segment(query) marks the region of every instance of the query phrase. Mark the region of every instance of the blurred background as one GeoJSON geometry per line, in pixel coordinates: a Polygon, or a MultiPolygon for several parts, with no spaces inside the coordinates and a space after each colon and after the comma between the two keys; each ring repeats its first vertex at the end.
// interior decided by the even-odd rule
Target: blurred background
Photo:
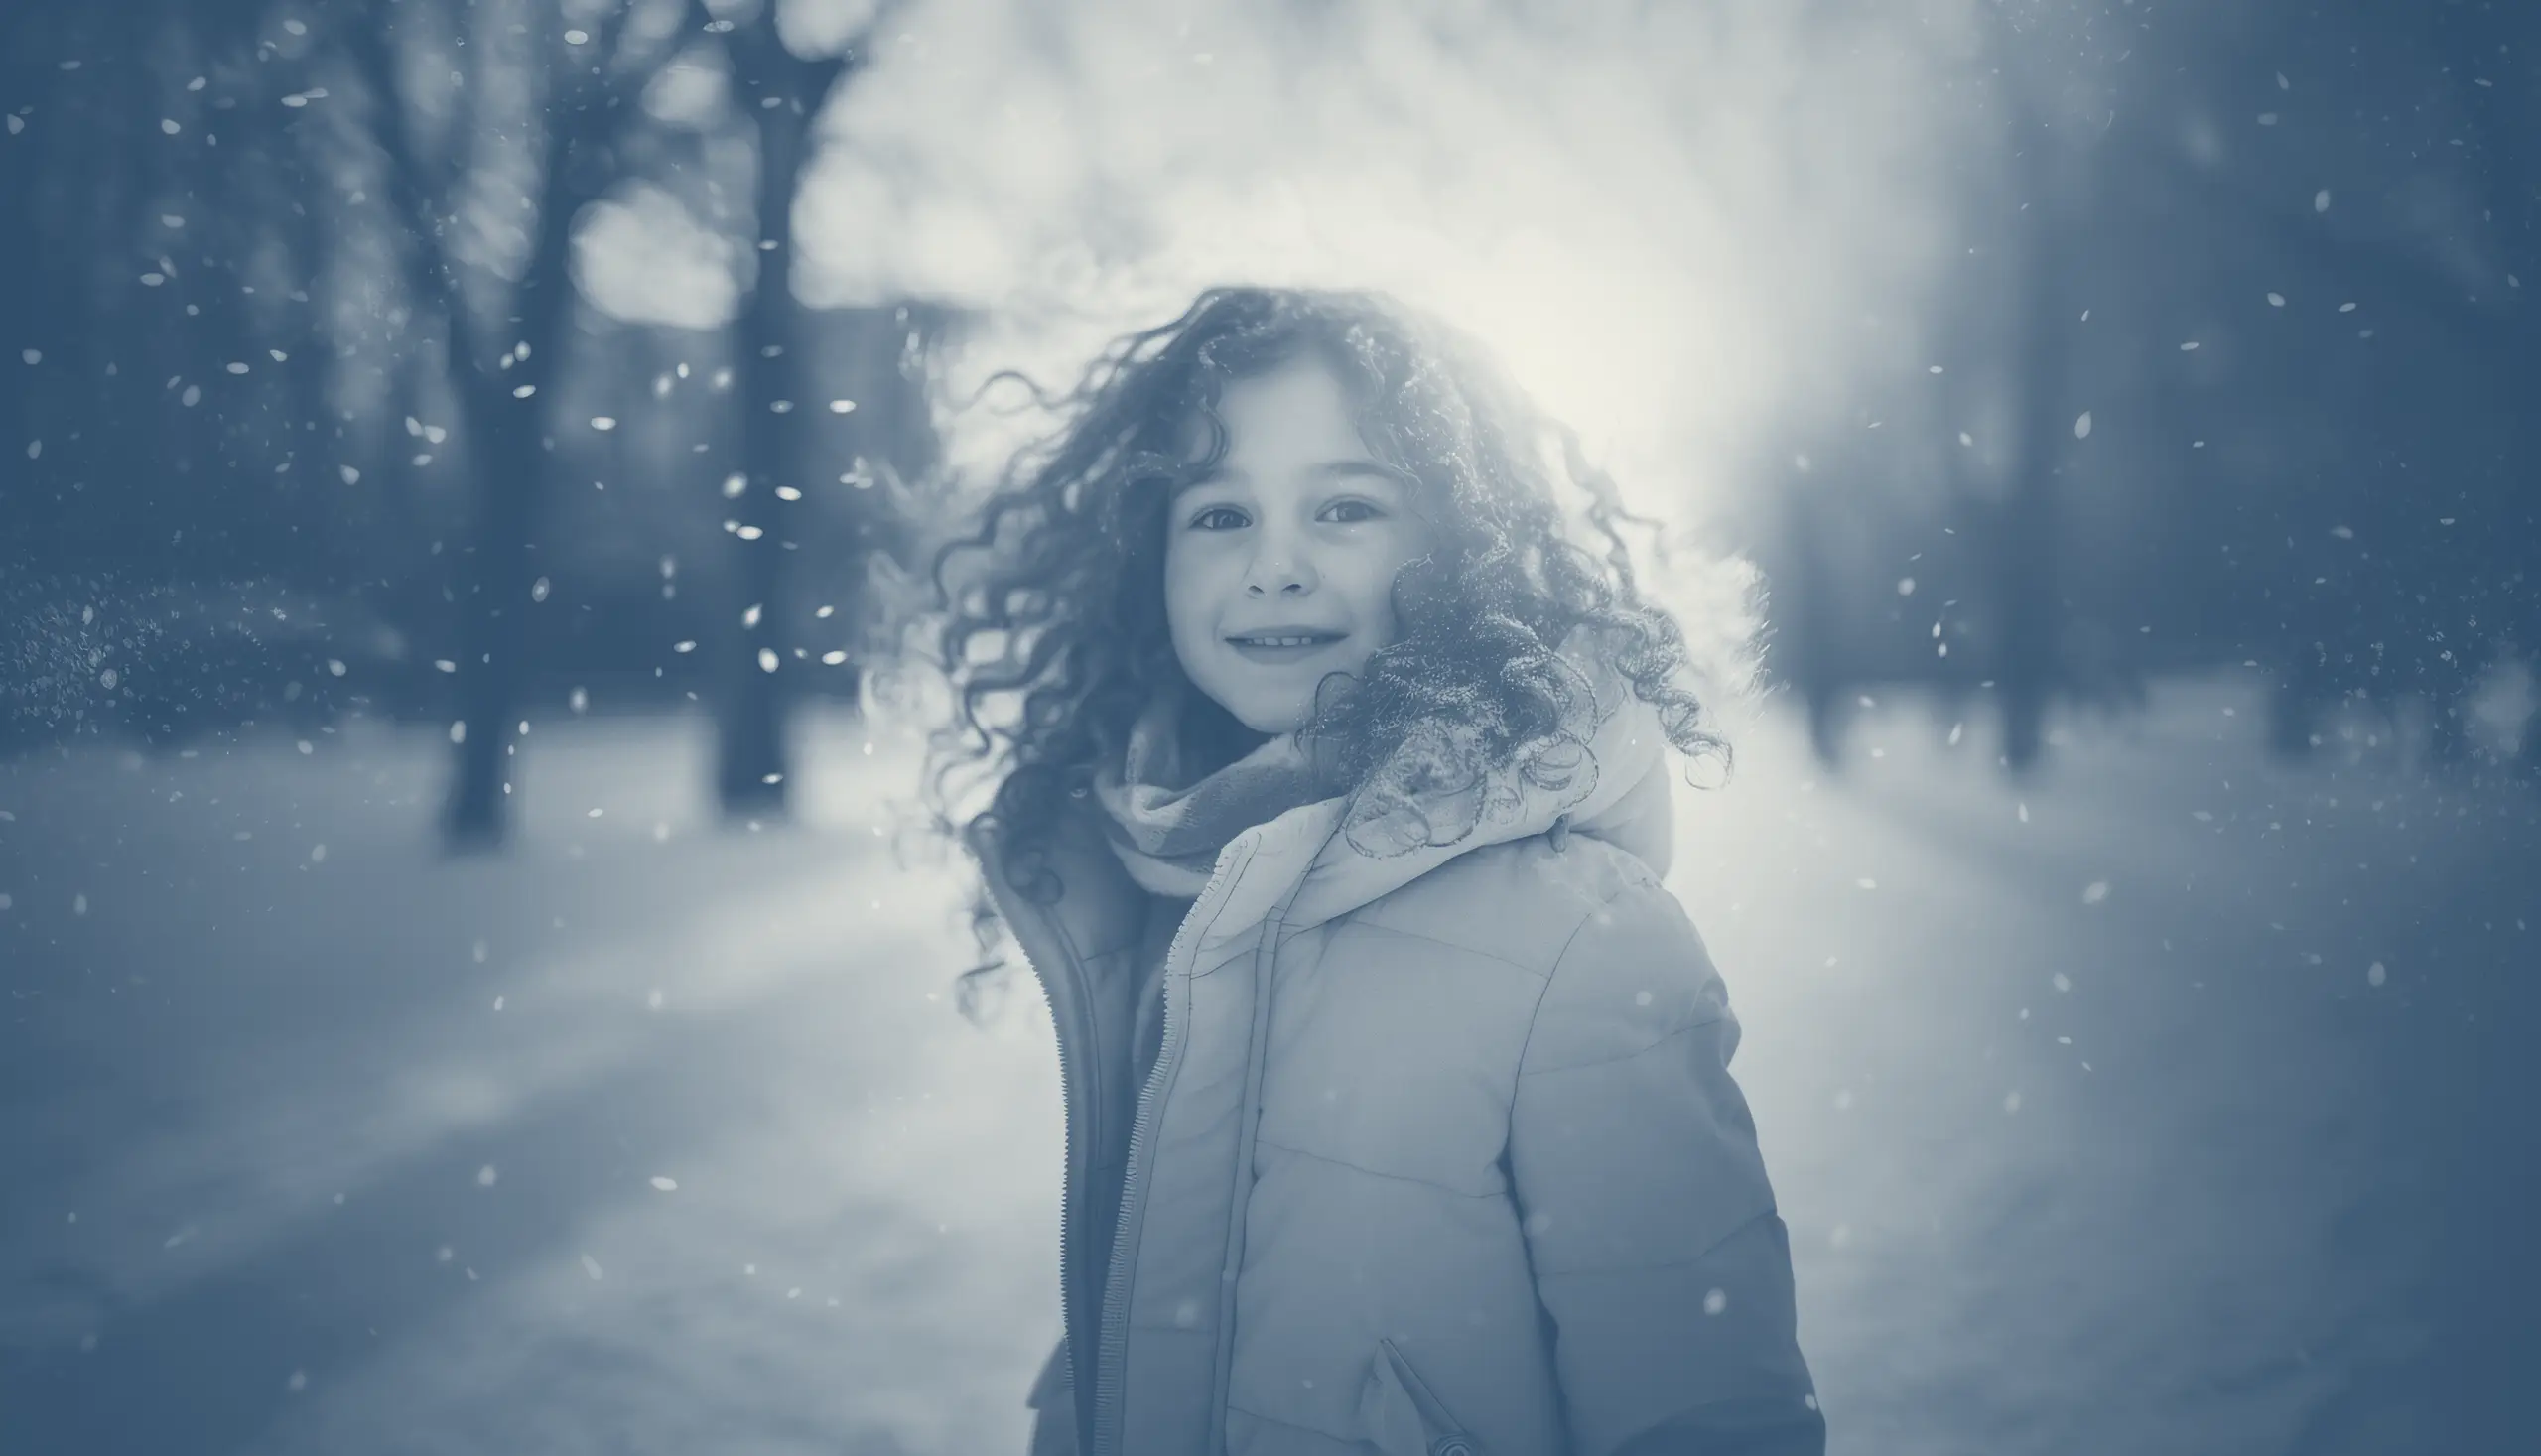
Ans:
{"type": "Polygon", "coordinates": [[[903,672],[891,606],[1002,456],[1045,420],[998,369],[1064,387],[1098,345],[1223,280],[1386,287],[1479,331],[1665,527],[1653,585],[1717,660],[1735,776],[1679,797],[1674,888],[1706,931],[1748,1029],[1739,1060],[1794,1240],[1803,1330],[1839,1453],[2393,1453],[2531,1450],[2541,994],[2541,10],[2504,0],[94,0],[0,15],[0,1451],[949,1453],[1021,1449],[1024,1390],[1057,1332],[1058,1082],[1048,1022],[1027,983],[971,1021],[955,1011],[963,864],[918,829],[926,694],[903,672]]]}

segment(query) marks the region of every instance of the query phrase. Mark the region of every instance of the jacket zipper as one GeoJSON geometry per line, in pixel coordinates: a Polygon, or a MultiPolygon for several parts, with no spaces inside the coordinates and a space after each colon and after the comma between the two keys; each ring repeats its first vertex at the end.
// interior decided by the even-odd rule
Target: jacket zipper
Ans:
{"type": "MultiPolygon", "coordinates": [[[[1132,1125],[1119,1212],[1106,1278],[1094,1380],[1094,1442],[1090,1456],[1118,1450],[1122,1443],[1113,1430],[1113,1419],[1121,1400],[1127,1340],[1126,1315],[1131,1261],[1126,1257],[1128,1235],[1143,1194],[1141,1157],[1155,1114],[1155,1101],[1162,1081],[1179,1055],[1172,984],[1176,966],[1182,961],[1185,938],[1194,926],[1215,913],[1209,901],[1230,878],[1229,857],[1223,854],[1168,946],[1160,980],[1164,999],[1158,1054],[1142,1085],[1132,1125]]],[[[1242,841],[1246,862],[1259,843],[1258,836],[1242,841]]]]}
{"type": "Polygon", "coordinates": [[[1223,1253],[1222,1287],[1228,1291],[1219,1311],[1218,1340],[1212,1386],[1210,1453],[1219,1456],[1226,1450],[1225,1413],[1232,1368],[1235,1321],[1234,1293],[1249,1230],[1249,1204],[1253,1182],[1261,1102],[1278,942],[1296,891],[1292,888],[1264,920],[1260,941],[1255,950],[1255,1006],[1247,1048],[1244,1101],[1240,1115],[1239,1148],[1223,1253]]]}
{"type": "MultiPolygon", "coordinates": [[[[1079,1174],[1078,1147],[1075,1131],[1078,1105],[1087,1105],[1088,1120],[1099,1112],[1079,1090],[1076,1071],[1068,1049],[1074,1037],[1063,1031],[1057,1036],[1063,1097],[1063,1192],[1059,1250],[1062,1297],[1061,1302],[1062,1348],[1070,1365],[1069,1421],[1072,1426],[1077,1424],[1074,1367],[1074,1322],[1066,1295],[1069,1271],[1073,1267],[1070,1233],[1083,1192],[1079,1174]]],[[[1076,976],[1073,1002],[1081,1018],[1084,999],[1083,976],[1076,976]]],[[[1044,997],[1051,993],[1045,979],[1044,997]]]]}
{"type": "MultiPolygon", "coordinates": [[[[1081,968],[1042,906],[1008,901],[1002,881],[1005,866],[1001,852],[986,879],[992,898],[1009,927],[1018,927],[1027,919],[1040,926],[1057,950],[1037,958],[1018,941],[1017,947],[1053,1008],[1063,1099],[1062,1216],[1059,1237],[1062,1342],[1069,1365],[1070,1406],[1076,1403],[1077,1378],[1074,1343],[1074,1321],[1069,1308],[1068,1277],[1073,1266],[1070,1233],[1082,1195],[1076,1125],[1080,1109],[1089,1122],[1101,1109],[1084,1095],[1070,1049],[1084,1037],[1081,1029],[1056,1024],[1056,1012],[1065,1004],[1070,1022],[1083,1018],[1088,993],[1081,968]],[[1064,998],[1051,981],[1060,974],[1069,978],[1064,998]]],[[[1070,1410],[1070,1425],[1078,1424],[1074,1410],[1070,1410]]]]}

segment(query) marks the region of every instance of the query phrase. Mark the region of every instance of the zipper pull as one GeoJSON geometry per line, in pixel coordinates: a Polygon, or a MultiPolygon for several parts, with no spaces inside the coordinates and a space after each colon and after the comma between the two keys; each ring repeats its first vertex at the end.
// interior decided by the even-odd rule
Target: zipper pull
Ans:
{"type": "Polygon", "coordinates": [[[1559,854],[1565,853],[1569,836],[1569,814],[1565,812],[1556,818],[1545,834],[1554,853],[1559,854]]]}

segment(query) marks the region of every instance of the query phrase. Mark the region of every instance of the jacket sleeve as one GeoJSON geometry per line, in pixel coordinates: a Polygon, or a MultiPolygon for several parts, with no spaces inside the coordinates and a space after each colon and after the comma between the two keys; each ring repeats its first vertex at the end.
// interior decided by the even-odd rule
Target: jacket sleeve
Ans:
{"type": "Polygon", "coordinates": [[[1788,1232],[1779,1218],[1747,1104],[1726,1068],[1740,1036],[1722,985],[1691,922],[1672,894],[1645,871],[1582,922],[1555,964],[1530,1030],[1512,1110],[1509,1161],[1539,1301],[1553,1328],[1555,1368],[1577,1456],[1821,1456],[1825,1432],[1798,1339],[1788,1232]]]}

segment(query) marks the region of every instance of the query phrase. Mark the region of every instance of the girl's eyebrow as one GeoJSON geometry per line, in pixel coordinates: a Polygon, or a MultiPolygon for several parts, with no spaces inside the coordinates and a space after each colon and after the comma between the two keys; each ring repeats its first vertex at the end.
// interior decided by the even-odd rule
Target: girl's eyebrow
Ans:
{"type": "MultiPolygon", "coordinates": [[[[1308,473],[1327,479],[1374,479],[1408,488],[1413,482],[1405,473],[1371,458],[1346,458],[1323,462],[1308,467],[1308,473]]],[[[1222,483],[1249,483],[1245,472],[1235,467],[1223,464],[1206,473],[1183,481],[1174,488],[1173,495],[1178,496],[1184,491],[1204,485],[1222,483]]]]}
{"type": "Polygon", "coordinates": [[[1406,473],[1372,458],[1350,458],[1322,463],[1311,468],[1313,473],[1332,479],[1355,478],[1379,479],[1401,486],[1408,486],[1413,482],[1406,473]]]}

